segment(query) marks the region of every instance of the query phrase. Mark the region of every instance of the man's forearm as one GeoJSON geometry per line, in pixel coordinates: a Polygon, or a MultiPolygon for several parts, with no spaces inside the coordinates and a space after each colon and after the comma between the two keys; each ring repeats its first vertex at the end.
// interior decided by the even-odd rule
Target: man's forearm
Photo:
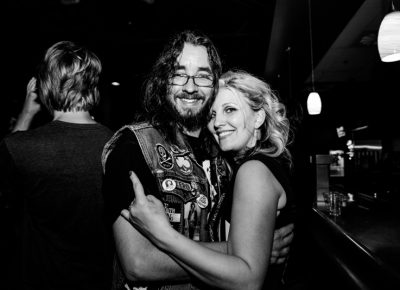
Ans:
{"type": "Polygon", "coordinates": [[[127,221],[120,217],[118,218],[113,227],[117,253],[124,271],[126,278],[132,281],[185,281],[189,279],[188,273],[168,255],[160,250],[134,228],[127,221]]]}
{"type": "MultiPolygon", "coordinates": [[[[128,279],[132,281],[189,281],[190,278],[187,272],[170,256],[158,248],[136,230],[127,221],[120,217],[114,225],[114,236],[118,255],[125,274],[128,279]]],[[[227,242],[200,242],[204,246],[215,251],[227,253],[227,242]]]]}

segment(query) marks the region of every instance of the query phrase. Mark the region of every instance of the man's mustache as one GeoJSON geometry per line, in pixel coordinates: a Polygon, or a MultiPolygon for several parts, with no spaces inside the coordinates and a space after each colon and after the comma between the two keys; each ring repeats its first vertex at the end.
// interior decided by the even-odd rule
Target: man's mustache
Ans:
{"type": "Polygon", "coordinates": [[[199,99],[204,100],[205,98],[206,97],[199,95],[201,94],[196,93],[192,94],[185,93],[181,93],[177,95],[176,94],[176,98],[185,99],[199,99]]]}

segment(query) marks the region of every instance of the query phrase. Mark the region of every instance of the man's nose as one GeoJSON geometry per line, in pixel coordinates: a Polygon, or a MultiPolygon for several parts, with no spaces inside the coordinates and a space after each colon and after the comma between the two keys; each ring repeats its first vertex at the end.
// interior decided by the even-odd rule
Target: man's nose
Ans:
{"type": "Polygon", "coordinates": [[[184,84],[183,90],[188,93],[194,93],[198,91],[198,86],[194,83],[194,79],[191,77],[190,77],[185,85],[184,84]]]}

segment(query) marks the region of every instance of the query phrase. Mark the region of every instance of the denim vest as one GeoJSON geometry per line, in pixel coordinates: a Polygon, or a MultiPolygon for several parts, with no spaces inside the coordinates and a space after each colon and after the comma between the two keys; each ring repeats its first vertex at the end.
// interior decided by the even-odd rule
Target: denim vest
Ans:
{"type": "MultiPolygon", "coordinates": [[[[177,129],[177,144],[172,144],[163,137],[158,130],[154,128],[148,123],[139,123],[125,126],[116,132],[110,141],[105,146],[102,159],[104,169],[107,157],[114,147],[123,130],[127,128],[135,134],[147,165],[156,179],[159,192],[172,225],[176,230],[182,233],[184,228],[185,204],[194,202],[201,208],[200,217],[200,241],[216,241],[225,239],[223,233],[219,229],[222,205],[228,190],[228,185],[230,174],[230,170],[225,160],[220,157],[216,154],[211,158],[209,169],[210,173],[208,178],[202,165],[197,162],[190,148],[186,143],[181,133],[177,129]]],[[[185,212],[189,211],[187,206],[185,212]]]]}

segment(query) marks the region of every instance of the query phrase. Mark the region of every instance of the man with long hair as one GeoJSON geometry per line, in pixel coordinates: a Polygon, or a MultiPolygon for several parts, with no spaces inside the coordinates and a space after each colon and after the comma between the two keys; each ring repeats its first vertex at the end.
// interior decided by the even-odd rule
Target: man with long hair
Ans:
{"type": "MultiPolygon", "coordinates": [[[[145,238],[120,215],[121,210],[126,209],[135,197],[129,175],[129,171],[134,171],[141,181],[147,194],[151,193],[162,200],[171,225],[182,234],[185,229],[185,205],[194,202],[199,214],[198,223],[199,235],[194,235],[198,241],[217,251],[227,251],[225,222],[224,218],[229,207],[229,195],[230,167],[220,154],[218,147],[205,129],[208,119],[209,111],[218,89],[218,81],[222,71],[221,61],[215,47],[209,38],[202,33],[191,31],[184,31],[174,36],[165,48],[155,64],[145,86],[143,118],[145,121],[122,127],[107,144],[103,152],[103,164],[105,172],[104,188],[109,221],[112,225],[116,249],[116,254],[114,288],[149,286],[158,289],[191,289],[202,286],[198,281],[194,281],[180,265],[164,252],[158,250],[150,241],[145,238]]],[[[276,241],[274,245],[273,260],[279,262],[284,259],[293,236],[292,227],[288,226],[276,232],[276,241]]]]}

